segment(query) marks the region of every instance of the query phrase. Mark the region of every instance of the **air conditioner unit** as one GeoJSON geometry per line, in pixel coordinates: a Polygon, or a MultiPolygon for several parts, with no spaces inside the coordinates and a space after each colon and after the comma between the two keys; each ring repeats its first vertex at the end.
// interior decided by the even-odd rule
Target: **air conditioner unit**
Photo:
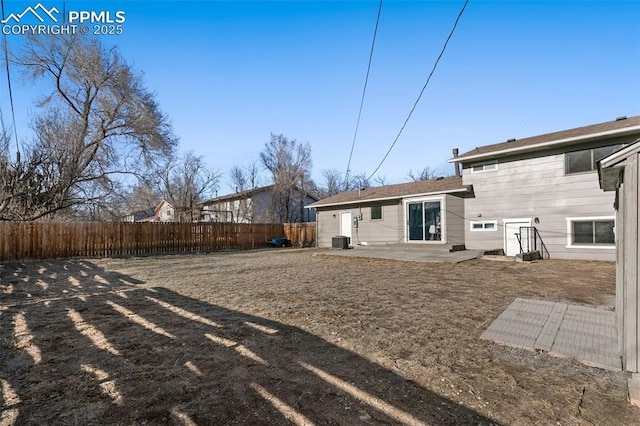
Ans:
{"type": "Polygon", "coordinates": [[[350,237],[344,236],[336,236],[332,238],[332,248],[341,249],[348,249],[349,247],[350,241],[350,237]]]}

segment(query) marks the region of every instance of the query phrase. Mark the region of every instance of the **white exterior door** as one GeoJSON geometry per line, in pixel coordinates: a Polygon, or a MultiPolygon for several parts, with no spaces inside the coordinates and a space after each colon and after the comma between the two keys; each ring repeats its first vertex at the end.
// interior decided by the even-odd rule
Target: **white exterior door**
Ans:
{"type": "MultiPolygon", "coordinates": [[[[515,256],[520,253],[520,243],[517,236],[520,232],[520,227],[526,227],[531,225],[531,219],[506,219],[503,221],[504,227],[504,251],[506,256],[515,256]]],[[[527,233],[523,233],[521,238],[525,239],[528,238],[527,233]]],[[[522,241],[523,247],[527,247],[527,241],[522,241]]]]}
{"type": "Polygon", "coordinates": [[[340,216],[340,235],[342,236],[346,236],[350,238],[351,238],[352,234],[352,223],[351,225],[352,220],[351,213],[349,212],[342,212],[340,216]]]}

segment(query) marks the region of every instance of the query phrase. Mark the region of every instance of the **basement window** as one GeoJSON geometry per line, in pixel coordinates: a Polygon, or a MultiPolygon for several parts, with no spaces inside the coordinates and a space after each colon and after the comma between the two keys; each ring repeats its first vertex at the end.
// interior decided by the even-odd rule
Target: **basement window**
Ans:
{"type": "Polygon", "coordinates": [[[615,219],[612,217],[591,217],[589,218],[567,218],[567,225],[568,243],[567,247],[604,248],[615,248],[615,219]]]}
{"type": "Polygon", "coordinates": [[[474,232],[487,231],[496,231],[497,229],[497,221],[474,221],[470,222],[470,231],[474,232]]]}

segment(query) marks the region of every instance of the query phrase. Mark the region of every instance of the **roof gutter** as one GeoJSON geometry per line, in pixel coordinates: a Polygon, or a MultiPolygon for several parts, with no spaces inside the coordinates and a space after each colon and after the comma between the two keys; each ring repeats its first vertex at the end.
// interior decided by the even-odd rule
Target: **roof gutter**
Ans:
{"type": "Polygon", "coordinates": [[[640,125],[628,127],[612,130],[586,135],[578,136],[530,145],[520,147],[504,149],[496,151],[492,151],[480,154],[465,156],[459,156],[448,160],[449,163],[462,162],[481,159],[489,157],[501,156],[513,153],[535,151],[544,148],[553,147],[555,146],[577,141],[588,141],[610,136],[618,135],[622,136],[626,134],[630,134],[635,132],[640,131],[640,125]]]}
{"type": "Polygon", "coordinates": [[[457,193],[464,192],[468,192],[470,188],[461,188],[452,190],[432,192],[428,193],[408,194],[395,196],[385,197],[366,199],[361,199],[341,202],[331,203],[316,205],[308,205],[304,208],[310,208],[327,207],[344,205],[357,204],[361,204],[366,202],[381,201],[386,201],[390,200],[407,198],[420,197],[434,195],[457,193]]]}

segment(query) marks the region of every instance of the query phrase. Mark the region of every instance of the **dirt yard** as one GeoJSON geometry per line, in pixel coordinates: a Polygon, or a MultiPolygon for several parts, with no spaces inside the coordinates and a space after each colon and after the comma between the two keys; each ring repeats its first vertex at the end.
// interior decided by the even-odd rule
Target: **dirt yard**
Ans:
{"type": "Polygon", "coordinates": [[[262,251],[121,259],[9,263],[0,266],[0,358],[1,424],[200,424],[541,424],[550,425],[595,424],[628,425],[640,423],[640,410],[627,405],[625,376],[581,365],[575,360],[501,346],[478,338],[484,330],[518,296],[610,306],[614,289],[614,264],[601,262],[549,261],[522,264],[477,260],[456,264],[433,264],[325,256],[318,250],[275,249],[262,251]]]}

